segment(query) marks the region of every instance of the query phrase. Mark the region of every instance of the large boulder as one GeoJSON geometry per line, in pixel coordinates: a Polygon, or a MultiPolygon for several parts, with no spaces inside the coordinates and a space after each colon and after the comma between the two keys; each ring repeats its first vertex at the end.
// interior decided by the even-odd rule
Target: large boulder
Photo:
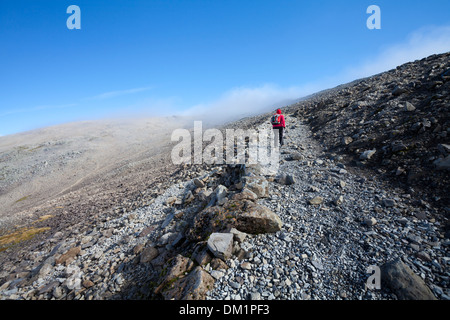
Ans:
{"type": "Polygon", "coordinates": [[[236,229],[243,232],[251,234],[274,233],[281,230],[283,224],[280,218],[273,212],[268,208],[262,205],[252,202],[253,201],[244,200],[245,205],[243,210],[237,211],[236,218],[236,229]]]}
{"type": "Polygon", "coordinates": [[[385,264],[380,268],[382,284],[386,286],[393,291],[400,300],[436,300],[436,298],[421,278],[417,275],[404,263],[400,259],[396,259],[385,264]]]}
{"type": "Polygon", "coordinates": [[[251,200],[235,200],[231,199],[222,206],[215,206],[209,207],[197,213],[190,227],[186,233],[187,239],[191,241],[204,241],[213,233],[223,233],[229,230],[233,227],[240,231],[251,234],[274,233],[281,230],[282,222],[278,216],[268,208],[262,205],[258,204],[251,200]]]}

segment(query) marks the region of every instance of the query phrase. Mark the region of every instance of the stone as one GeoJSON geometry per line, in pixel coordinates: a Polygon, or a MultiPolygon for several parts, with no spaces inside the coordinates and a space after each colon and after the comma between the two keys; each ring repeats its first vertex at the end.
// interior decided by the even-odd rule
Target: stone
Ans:
{"type": "Polygon", "coordinates": [[[291,185],[295,184],[295,180],[294,176],[293,176],[289,174],[281,174],[276,180],[279,184],[286,185],[291,185]]]}
{"type": "Polygon", "coordinates": [[[83,287],[88,289],[89,288],[93,286],[94,286],[94,284],[91,280],[87,279],[85,279],[82,283],[82,285],[83,287]]]}
{"type": "Polygon", "coordinates": [[[434,161],[433,163],[436,167],[437,170],[450,170],[450,155],[449,155],[444,158],[440,158],[434,161]]]}
{"type": "Polygon", "coordinates": [[[214,191],[214,193],[216,198],[216,202],[220,204],[222,204],[224,199],[225,199],[228,193],[228,189],[224,186],[222,185],[218,185],[214,191]]]}
{"type": "Polygon", "coordinates": [[[402,94],[407,92],[403,87],[397,86],[396,86],[392,92],[392,95],[396,96],[400,96],[402,94]]]}
{"type": "Polygon", "coordinates": [[[64,283],[67,289],[70,290],[77,290],[81,289],[81,279],[78,274],[75,274],[68,278],[67,278],[65,282],[64,283]]]}
{"type": "Polygon", "coordinates": [[[226,274],[222,271],[216,270],[212,270],[210,273],[213,278],[217,280],[218,280],[224,276],[226,274]]]}
{"type": "Polygon", "coordinates": [[[405,105],[405,110],[409,112],[415,111],[416,109],[414,105],[409,102],[406,102],[405,105]]]}
{"type": "Polygon", "coordinates": [[[423,251],[420,251],[416,253],[416,256],[422,260],[428,262],[432,261],[432,260],[430,256],[427,252],[423,251]]]}
{"type": "Polygon", "coordinates": [[[371,159],[372,156],[376,153],[376,149],[372,149],[374,150],[368,150],[363,152],[360,156],[360,160],[367,160],[371,159]]]}
{"type": "Polygon", "coordinates": [[[404,262],[398,259],[386,263],[380,268],[381,272],[381,279],[382,283],[392,290],[400,300],[437,300],[431,290],[426,286],[425,282],[408,267],[404,262]]]}
{"type": "Polygon", "coordinates": [[[205,186],[203,181],[197,178],[196,177],[193,181],[194,185],[199,188],[203,188],[205,186]]]}
{"type": "Polygon", "coordinates": [[[212,252],[214,256],[223,260],[227,260],[231,257],[233,248],[233,233],[214,233],[210,235],[210,236],[207,242],[208,249],[212,252]]]}
{"type": "Polygon", "coordinates": [[[214,279],[209,273],[205,271],[198,265],[195,269],[186,276],[182,277],[171,283],[167,287],[162,290],[162,296],[167,300],[205,300],[207,292],[213,288],[214,284],[214,279]]]}
{"type": "Polygon", "coordinates": [[[167,199],[165,202],[166,205],[171,206],[177,201],[177,197],[176,196],[172,196],[168,198],[167,199]]]}
{"type": "Polygon", "coordinates": [[[394,207],[396,203],[395,204],[395,200],[391,199],[383,199],[382,202],[385,207],[394,207]]]}
{"type": "Polygon", "coordinates": [[[251,270],[252,268],[251,264],[248,262],[245,262],[241,263],[241,268],[245,270],[251,270]]]}
{"type": "Polygon", "coordinates": [[[39,277],[41,277],[41,278],[46,276],[53,270],[53,266],[52,265],[48,263],[44,263],[41,267],[39,271],[39,277]]]}
{"type": "Polygon", "coordinates": [[[243,243],[247,236],[247,234],[238,230],[235,228],[231,228],[230,233],[232,233],[234,237],[234,240],[238,242],[239,243],[243,243]]]}
{"type": "Polygon", "coordinates": [[[252,300],[261,300],[262,298],[261,299],[261,294],[258,292],[252,292],[250,295],[249,299],[252,300]]]}
{"type": "Polygon", "coordinates": [[[444,154],[442,155],[446,156],[450,154],[450,145],[448,144],[438,144],[437,148],[441,154],[444,154]]]}
{"type": "Polygon", "coordinates": [[[243,210],[236,213],[237,224],[236,227],[239,231],[251,234],[274,233],[281,230],[283,224],[280,218],[273,212],[268,208],[262,205],[248,201],[245,201],[245,205],[243,210]]]}
{"type": "Polygon", "coordinates": [[[201,201],[208,202],[209,200],[209,199],[213,193],[213,191],[211,190],[203,190],[199,192],[198,196],[201,201]]]}
{"type": "Polygon", "coordinates": [[[269,196],[269,186],[268,182],[264,177],[260,176],[252,176],[248,177],[244,177],[243,179],[244,183],[244,187],[248,189],[254,193],[259,198],[265,198],[269,196]]]}
{"type": "Polygon", "coordinates": [[[341,194],[340,196],[333,200],[333,203],[337,206],[342,204],[344,200],[343,196],[341,194]]]}
{"type": "Polygon", "coordinates": [[[155,293],[157,294],[164,290],[168,284],[172,283],[180,277],[184,276],[184,274],[191,271],[194,266],[194,262],[190,259],[181,255],[182,254],[178,254],[173,258],[168,260],[165,264],[163,269],[165,269],[166,273],[162,279],[160,285],[155,289],[155,293]]]}
{"type": "Polygon", "coordinates": [[[74,260],[76,256],[80,254],[81,250],[81,248],[79,245],[78,247],[74,247],[70,249],[59,257],[55,259],[55,263],[58,264],[68,264],[74,260]]]}
{"type": "Polygon", "coordinates": [[[290,160],[294,161],[303,160],[303,155],[297,152],[295,152],[290,155],[290,160]]]}
{"type": "Polygon", "coordinates": [[[140,255],[140,263],[147,263],[151,261],[156,258],[159,254],[159,253],[158,249],[152,246],[150,246],[145,248],[144,248],[140,255]]]}
{"type": "Polygon", "coordinates": [[[369,218],[368,218],[364,220],[364,224],[368,226],[374,226],[377,222],[377,220],[373,217],[369,218]]]}
{"type": "Polygon", "coordinates": [[[308,204],[315,205],[319,205],[323,203],[324,199],[322,197],[318,196],[317,196],[313,198],[308,201],[310,203],[308,204]]]}
{"type": "Polygon", "coordinates": [[[252,191],[246,188],[245,188],[240,192],[235,194],[230,198],[233,200],[238,201],[245,200],[249,200],[254,201],[258,199],[258,196],[252,191]]]}
{"type": "Polygon", "coordinates": [[[204,249],[196,254],[194,258],[195,262],[197,262],[200,266],[206,265],[211,262],[212,258],[207,249],[204,249]]]}
{"type": "Polygon", "coordinates": [[[215,270],[227,270],[229,268],[227,264],[222,260],[218,258],[213,258],[210,263],[211,268],[215,270]]]}
{"type": "Polygon", "coordinates": [[[353,142],[353,138],[346,136],[347,137],[343,137],[342,140],[342,144],[344,145],[348,145],[352,143],[353,142]]]}

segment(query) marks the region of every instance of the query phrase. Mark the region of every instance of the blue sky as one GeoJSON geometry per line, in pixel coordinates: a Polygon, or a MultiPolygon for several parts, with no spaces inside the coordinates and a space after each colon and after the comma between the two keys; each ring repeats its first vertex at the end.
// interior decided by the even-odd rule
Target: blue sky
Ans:
{"type": "Polygon", "coordinates": [[[205,111],[220,118],[227,114],[254,112],[288,99],[293,99],[343,83],[391,69],[399,64],[450,50],[450,0],[415,1],[353,0],[328,1],[264,0],[198,0],[93,1],[65,0],[44,1],[0,0],[0,136],[61,123],[110,117],[171,115],[205,111]],[[365,23],[370,16],[365,9],[374,4],[381,8],[381,30],[369,30],[365,23]],[[66,11],[69,5],[78,5],[81,10],[81,30],[68,30],[66,22],[70,15],[66,11]]]}

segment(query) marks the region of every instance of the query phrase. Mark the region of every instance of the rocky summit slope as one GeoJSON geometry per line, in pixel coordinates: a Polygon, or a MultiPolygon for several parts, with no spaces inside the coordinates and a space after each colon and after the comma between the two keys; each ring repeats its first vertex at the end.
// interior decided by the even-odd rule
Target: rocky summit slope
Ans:
{"type": "MultiPolygon", "coordinates": [[[[285,146],[281,149],[279,165],[275,173],[260,165],[229,164],[221,165],[181,165],[158,180],[158,184],[142,185],[142,195],[151,194],[143,204],[137,202],[126,210],[98,210],[86,220],[74,220],[66,229],[51,225],[52,218],[43,216],[32,224],[41,231],[38,235],[0,252],[0,298],[7,299],[248,299],[254,300],[279,299],[352,299],[450,299],[448,209],[448,174],[449,90],[450,54],[442,54],[408,64],[391,71],[323,92],[284,109],[288,126],[285,146]],[[370,276],[381,272],[380,284],[370,276]]],[[[269,127],[269,113],[227,124],[224,128],[263,129],[269,127]]]]}
{"type": "Polygon", "coordinates": [[[288,110],[295,110],[295,114],[309,125],[315,137],[328,152],[342,154],[346,161],[354,166],[364,167],[384,177],[390,182],[402,187],[412,194],[418,205],[426,206],[426,202],[432,202],[448,214],[450,199],[448,191],[450,160],[450,53],[445,53],[402,65],[393,70],[323,93],[303,103],[293,106],[288,110]]]}

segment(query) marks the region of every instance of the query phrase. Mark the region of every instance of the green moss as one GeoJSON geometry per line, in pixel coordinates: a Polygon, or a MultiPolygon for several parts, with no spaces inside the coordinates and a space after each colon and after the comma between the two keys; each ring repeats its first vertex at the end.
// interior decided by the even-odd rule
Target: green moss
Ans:
{"type": "Polygon", "coordinates": [[[30,195],[23,197],[16,201],[15,203],[16,203],[26,200],[29,196],[30,195]]]}
{"type": "Polygon", "coordinates": [[[51,229],[48,227],[41,228],[37,228],[31,227],[32,228],[25,227],[17,230],[16,231],[6,235],[0,237],[0,252],[5,250],[13,245],[17,244],[24,241],[28,240],[32,238],[36,235],[40,233],[44,232],[51,229]]]}

